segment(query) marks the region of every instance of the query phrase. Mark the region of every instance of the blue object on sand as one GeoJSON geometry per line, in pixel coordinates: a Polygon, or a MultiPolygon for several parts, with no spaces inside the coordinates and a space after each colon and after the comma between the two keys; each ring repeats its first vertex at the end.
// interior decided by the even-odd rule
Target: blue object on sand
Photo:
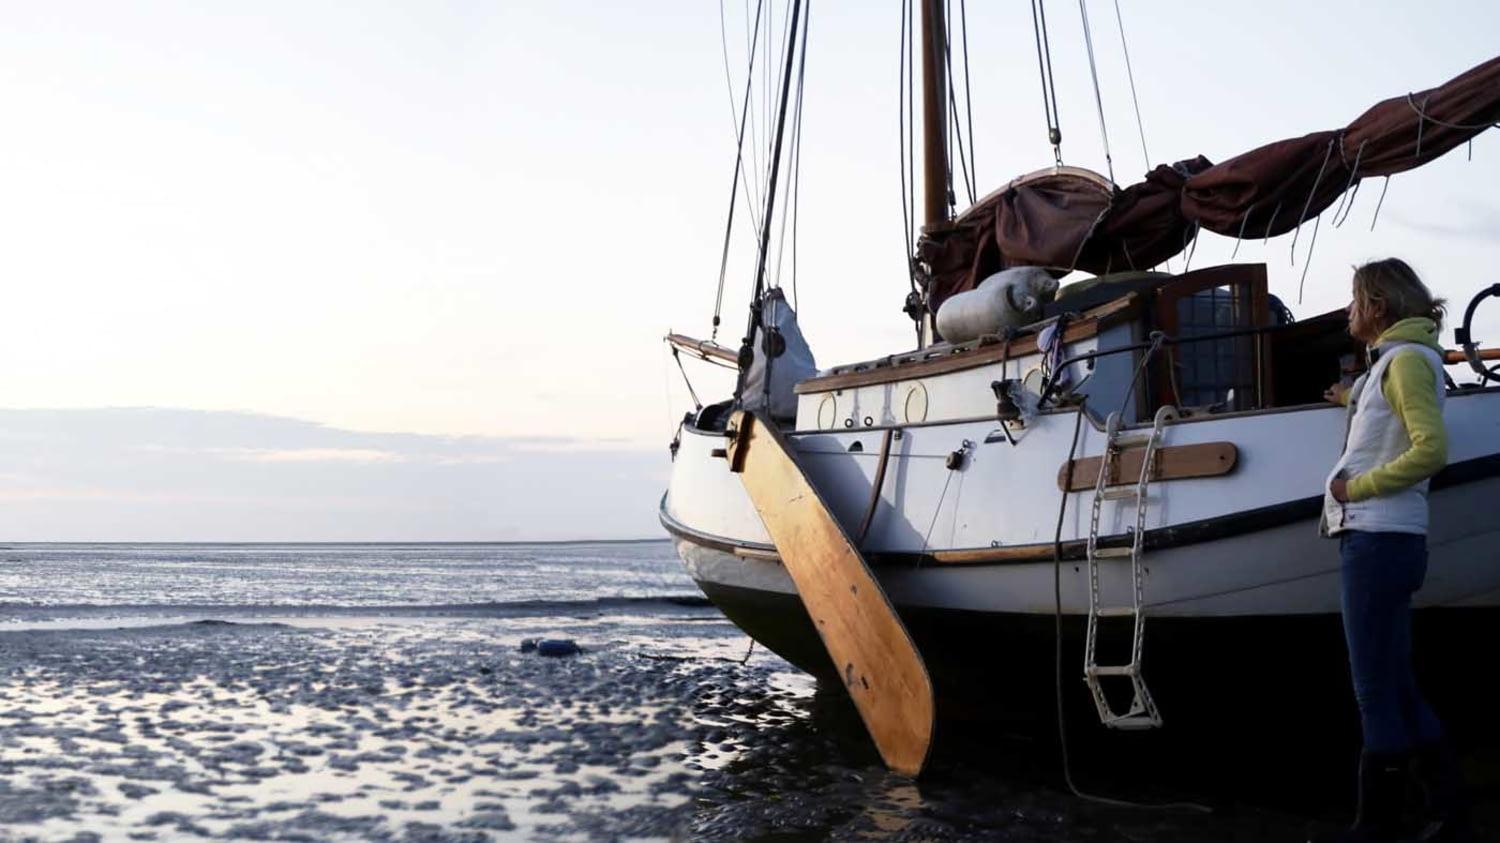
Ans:
{"type": "Polygon", "coordinates": [[[580,652],[580,648],[572,639],[543,639],[536,642],[536,652],[542,656],[557,657],[574,655],[580,652]]]}

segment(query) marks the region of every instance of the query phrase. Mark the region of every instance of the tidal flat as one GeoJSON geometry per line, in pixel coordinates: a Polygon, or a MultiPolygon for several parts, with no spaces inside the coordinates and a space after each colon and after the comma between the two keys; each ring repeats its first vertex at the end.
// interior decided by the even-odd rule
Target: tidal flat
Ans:
{"type": "MultiPolygon", "coordinates": [[[[1201,841],[1301,840],[1310,821],[1337,819],[1346,806],[1302,793],[1309,784],[1290,775],[1283,794],[1271,781],[1249,791],[1142,757],[1108,757],[1082,742],[1073,748],[1079,784],[1140,801],[1189,801],[1193,806],[1154,810],[1101,804],[1072,796],[1058,775],[1055,737],[1002,736],[978,751],[945,755],[918,784],[882,769],[846,700],[816,691],[811,679],[749,641],[711,607],[664,604],[650,611],[620,610],[529,616],[299,617],[171,622],[152,618],[114,627],[40,623],[0,632],[0,839],[52,841],[221,839],[330,841],[645,840],[824,840],[1201,841]],[[549,659],[521,645],[540,637],[568,638],[583,646],[577,655],[549,659]]],[[[1344,782],[1330,776],[1319,785],[1341,794],[1344,782]]],[[[1481,801],[1481,820],[1493,820],[1493,802],[1481,801]]]]}

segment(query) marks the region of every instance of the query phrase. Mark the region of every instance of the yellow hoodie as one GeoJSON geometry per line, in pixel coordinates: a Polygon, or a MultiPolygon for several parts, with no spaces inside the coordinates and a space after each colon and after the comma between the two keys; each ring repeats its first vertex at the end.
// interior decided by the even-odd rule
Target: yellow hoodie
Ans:
{"type": "MultiPolygon", "coordinates": [[[[1357,501],[1390,494],[1428,478],[1440,471],[1447,463],[1447,436],[1442,414],[1436,396],[1438,375],[1428,361],[1418,354],[1401,354],[1397,349],[1380,384],[1383,396],[1403,425],[1411,444],[1407,451],[1389,462],[1349,480],[1347,486],[1348,500],[1357,501]]],[[[1381,333],[1374,346],[1397,342],[1421,343],[1441,352],[1437,324],[1430,318],[1414,317],[1399,321],[1381,333]]]]}

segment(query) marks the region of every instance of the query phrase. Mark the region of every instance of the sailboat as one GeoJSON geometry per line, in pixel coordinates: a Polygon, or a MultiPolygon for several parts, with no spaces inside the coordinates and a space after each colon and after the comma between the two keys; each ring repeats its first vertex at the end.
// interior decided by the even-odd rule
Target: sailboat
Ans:
{"type": "MultiPolygon", "coordinates": [[[[1054,644],[1067,653],[1070,679],[1055,692],[1088,702],[1105,728],[1148,731],[1195,707],[1218,706],[1235,683],[1252,698],[1280,688],[1348,695],[1348,677],[1338,670],[1339,552],[1317,529],[1328,465],[1342,446],[1346,412],[1322,399],[1328,384],[1356,376],[1369,365],[1341,310],[1294,322],[1268,289],[1264,264],[1238,263],[1174,273],[1152,270],[1185,249],[1199,229],[1256,240],[1295,230],[1369,179],[1422,166],[1500,121],[1500,57],[1431,90],[1383,101],[1343,128],[1274,143],[1216,165],[1200,157],[1160,167],[1124,189],[1096,172],[1060,164],[1015,178],[957,215],[948,212],[943,3],[922,1],[927,218],[912,255],[919,343],[878,358],[816,369],[786,300],[757,281],[746,338],[738,351],[678,334],[667,338],[676,350],[738,368],[736,395],[690,412],[679,430],[660,516],[692,578],[713,603],[757,641],[852,697],[888,765],[914,775],[926,764],[936,723],[978,698],[995,717],[1053,705],[1054,644]]],[[[1473,315],[1500,285],[1475,291],[1447,360],[1473,369],[1475,383],[1448,383],[1449,466],[1432,481],[1429,576],[1416,600],[1423,647],[1443,649],[1491,639],[1500,625],[1500,522],[1491,514],[1500,484],[1500,354],[1471,337],[1473,315]]]]}

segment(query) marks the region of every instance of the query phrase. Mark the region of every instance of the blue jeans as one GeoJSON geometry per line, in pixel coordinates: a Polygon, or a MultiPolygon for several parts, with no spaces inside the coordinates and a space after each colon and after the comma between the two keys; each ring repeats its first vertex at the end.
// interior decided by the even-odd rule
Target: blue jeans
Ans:
{"type": "Polygon", "coordinates": [[[1422,586],[1427,566],[1426,536],[1414,534],[1348,531],[1341,535],[1342,583],[1342,614],[1354,690],[1360,713],[1365,750],[1374,753],[1400,753],[1442,738],[1442,725],[1417,688],[1411,662],[1411,595],[1422,586]]]}

